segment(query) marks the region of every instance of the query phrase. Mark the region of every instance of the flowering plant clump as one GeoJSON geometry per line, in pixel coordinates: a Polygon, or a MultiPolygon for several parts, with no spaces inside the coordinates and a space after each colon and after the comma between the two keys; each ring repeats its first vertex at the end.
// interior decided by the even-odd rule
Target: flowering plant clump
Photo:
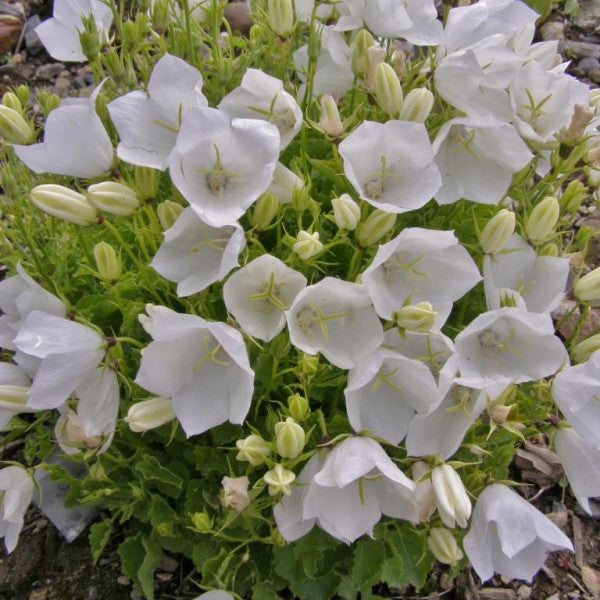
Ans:
{"type": "Polygon", "coordinates": [[[566,74],[553,41],[532,43],[536,13],[519,0],[484,0],[438,13],[433,2],[253,0],[249,35],[230,29],[223,0],[139,2],[130,16],[117,1],[55,1],[53,19],[40,26],[40,37],[53,57],[90,63],[96,84],[90,96],[64,99],[18,87],[1,101],[2,261],[11,273],[0,285],[0,420],[6,440],[25,436],[24,453],[0,471],[0,533],[9,552],[15,547],[28,505],[36,497],[40,474],[67,487],[63,512],[103,510],[91,527],[90,540],[95,560],[117,532],[123,569],[147,599],[155,596],[153,574],[164,551],[180,553],[193,562],[201,598],[276,598],[283,589],[303,599],[372,597],[373,586],[422,588],[437,559],[452,578],[469,563],[483,581],[497,574],[529,580],[542,567],[548,551],[571,550],[571,542],[550,520],[510,488],[509,463],[522,440],[531,437],[555,447],[576,500],[587,512],[600,492],[600,332],[581,340],[578,334],[591,306],[600,299],[600,273],[585,266],[591,231],[571,228],[581,202],[595,203],[593,178],[600,168],[599,95],[566,74]],[[569,292],[579,323],[567,339],[556,334],[555,311],[569,292]]]}

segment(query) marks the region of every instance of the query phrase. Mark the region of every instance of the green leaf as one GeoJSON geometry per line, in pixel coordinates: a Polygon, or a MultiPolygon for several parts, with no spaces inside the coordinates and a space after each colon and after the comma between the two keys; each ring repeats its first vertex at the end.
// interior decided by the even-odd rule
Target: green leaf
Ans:
{"type": "Polygon", "coordinates": [[[147,482],[155,482],[159,490],[169,496],[176,498],[180,495],[183,489],[183,479],[171,470],[161,464],[158,459],[150,455],[146,455],[140,462],[135,465],[135,470],[145,478],[147,482]]]}
{"type": "Polygon", "coordinates": [[[344,598],[351,600],[355,598],[358,592],[370,592],[372,586],[379,582],[382,565],[385,561],[386,549],[385,543],[381,540],[373,540],[369,539],[360,541],[356,544],[354,554],[352,566],[349,576],[343,579],[338,589],[338,593],[344,598]]]}
{"type": "Polygon", "coordinates": [[[279,600],[280,596],[276,592],[269,584],[271,582],[258,582],[253,586],[252,591],[252,596],[253,600],[279,600]]]}
{"type": "Polygon", "coordinates": [[[207,477],[214,474],[222,475],[224,473],[228,472],[228,468],[224,453],[216,448],[208,446],[195,446],[194,451],[195,467],[203,476],[207,477]]]}
{"type": "Polygon", "coordinates": [[[162,532],[166,531],[165,526],[171,526],[176,523],[178,519],[178,515],[162,497],[158,495],[153,495],[151,499],[150,520],[153,526],[162,532]]]}
{"type": "Polygon", "coordinates": [[[120,545],[118,550],[121,560],[123,571],[128,576],[138,585],[148,600],[154,600],[154,572],[160,560],[162,553],[161,547],[157,542],[141,533],[128,538],[120,545]]]}
{"type": "Polygon", "coordinates": [[[90,529],[89,540],[94,564],[96,563],[106,546],[110,538],[110,534],[112,530],[113,521],[109,519],[107,520],[92,524],[90,529]]]}
{"type": "Polygon", "coordinates": [[[329,572],[328,574],[314,579],[310,579],[296,583],[290,586],[291,591],[296,595],[303,600],[330,600],[334,595],[335,590],[338,586],[340,578],[335,572],[329,572]]]}

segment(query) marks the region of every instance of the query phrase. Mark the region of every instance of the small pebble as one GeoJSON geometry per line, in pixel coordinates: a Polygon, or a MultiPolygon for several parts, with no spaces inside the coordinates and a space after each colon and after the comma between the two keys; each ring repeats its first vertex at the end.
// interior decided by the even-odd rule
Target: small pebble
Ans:
{"type": "Polygon", "coordinates": [[[131,585],[131,579],[123,575],[122,575],[117,578],[117,582],[118,584],[123,586],[127,586],[131,585]]]}
{"type": "Polygon", "coordinates": [[[561,41],[565,39],[565,28],[564,23],[556,21],[549,21],[540,27],[540,32],[543,40],[557,40],[561,41]]]}
{"type": "Polygon", "coordinates": [[[131,590],[133,591],[130,594],[130,599],[133,600],[143,600],[143,596],[142,595],[139,591],[135,590],[131,590]]]}
{"type": "Polygon", "coordinates": [[[89,588],[88,593],[88,600],[97,600],[98,596],[98,591],[96,587],[93,586],[89,588]]]}
{"type": "Polygon", "coordinates": [[[588,74],[591,70],[600,68],[600,62],[597,58],[591,57],[585,57],[580,60],[577,64],[577,68],[584,74],[588,74]]]}

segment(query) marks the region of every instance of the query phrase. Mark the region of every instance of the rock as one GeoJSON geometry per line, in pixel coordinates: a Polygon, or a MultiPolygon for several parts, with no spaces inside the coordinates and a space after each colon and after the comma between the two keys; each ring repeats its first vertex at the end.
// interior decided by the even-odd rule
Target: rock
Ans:
{"type": "Polygon", "coordinates": [[[45,588],[42,588],[38,589],[32,590],[28,598],[28,600],[46,600],[47,598],[47,589],[45,588]]]}
{"type": "Polygon", "coordinates": [[[173,573],[179,567],[179,562],[174,558],[166,554],[163,554],[157,567],[157,570],[162,571],[169,573],[173,573]]]}
{"type": "Polygon", "coordinates": [[[35,55],[41,52],[44,48],[39,37],[35,31],[35,29],[41,22],[39,15],[32,15],[27,21],[25,25],[24,42],[27,50],[30,55],[35,55]]]}
{"type": "Polygon", "coordinates": [[[53,92],[57,94],[62,96],[68,91],[71,86],[71,79],[63,76],[59,76],[54,83],[53,92]]]}
{"type": "Polygon", "coordinates": [[[169,581],[173,578],[173,573],[157,572],[155,576],[156,581],[160,583],[165,583],[169,581]]]}
{"type": "Polygon", "coordinates": [[[479,596],[481,600],[517,600],[517,595],[513,590],[504,588],[482,588],[479,592],[479,596]]]}
{"type": "Polygon", "coordinates": [[[583,73],[581,74],[587,75],[591,70],[596,69],[600,69],[600,62],[597,58],[591,57],[586,57],[582,59],[577,63],[577,69],[583,73]]]}
{"type": "Polygon", "coordinates": [[[564,52],[568,57],[581,58],[588,57],[600,59],[600,44],[576,41],[566,41],[564,44],[564,52]]]}
{"type": "Polygon", "coordinates": [[[246,2],[235,2],[227,5],[224,10],[224,17],[228,22],[233,32],[234,31],[238,31],[245,35],[247,35],[252,24],[250,11],[246,2]]]}
{"type": "Polygon", "coordinates": [[[568,512],[565,510],[561,511],[555,511],[546,515],[556,526],[564,532],[565,532],[567,527],[568,521],[568,512]]]}
{"type": "Polygon", "coordinates": [[[131,583],[131,579],[123,575],[122,575],[117,578],[117,582],[119,585],[126,586],[130,586],[132,582],[131,583]]]}
{"type": "Polygon", "coordinates": [[[564,23],[557,21],[550,21],[543,24],[540,28],[540,33],[543,40],[554,40],[563,41],[565,38],[565,27],[564,23]]]}
{"type": "Polygon", "coordinates": [[[600,68],[594,68],[589,71],[588,76],[592,81],[596,83],[600,83],[600,68]]]}
{"type": "Polygon", "coordinates": [[[53,79],[58,76],[60,72],[64,70],[65,66],[61,63],[48,63],[43,65],[42,65],[36,70],[35,77],[39,79],[45,80],[49,80],[53,79]]]}
{"type": "Polygon", "coordinates": [[[23,26],[23,22],[21,18],[10,15],[0,15],[0,54],[5,54],[11,52],[19,39],[23,26]]]}
{"type": "Polygon", "coordinates": [[[133,600],[143,600],[143,596],[142,595],[139,591],[135,590],[131,590],[133,591],[130,594],[130,599],[133,600]]]}
{"type": "Polygon", "coordinates": [[[529,600],[529,599],[531,595],[532,591],[531,587],[525,584],[523,584],[518,588],[517,593],[517,598],[520,600],[529,600]]]}

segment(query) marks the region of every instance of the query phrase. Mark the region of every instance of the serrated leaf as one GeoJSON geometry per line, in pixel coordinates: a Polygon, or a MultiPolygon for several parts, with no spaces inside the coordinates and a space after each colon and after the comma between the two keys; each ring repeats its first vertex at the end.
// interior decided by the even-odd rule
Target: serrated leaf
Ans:
{"type": "Polygon", "coordinates": [[[369,592],[373,585],[379,582],[382,565],[384,563],[386,554],[386,544],[381,540],[373,540],[369,539],[359,541],[355,547],[352,566],[349,576],[344,579],[338,588],[338,593],[344,598],[351,600],[355,598],[358,592],[364,591],[369,592]]]}
{"type": "Polygon", "coordinates": [[[135,470],[143,476],[147,482],[155,482],[160,491],[174,498],[178,498],[183,489],[183,479],[171,470],[160,463],[158,459],[150,455],[146,455],[140,462],[135,465],[135,470]]]}
{"type": "Polygon", "coordinates": [[[290,586],[291,591],[302,600],[330,600],[333,596],[335,591],[338,586],[340,578],[335,572],[330,572],[326,575],[313,579],[308,579],[304,581],[295,583],[290,586]]]}
{"type": "Polygon", "coordinates": [[[412,584],[418,589],[424,585],[434,560],[432,555],[427,552],[425,536],[418,533],[409,526],[403,526],[397,530],[386,532],[385,538],[390,550],[381,570],[381,579],[390,586],[401,587],[408,584],[412,584]]]}
{"type": "Polygon", "coordinates": [[[195,446],[194,451],[195,467],[203,476],[207,477],[214,474],[222,475],[228,471],[226,459],[222,451],[210,446],[195,446]]]}
{"type": "Polygon", "coordinates": [[[252,596],[253,600],[279,600],[280,596],[276,592],[275,590],[270,587],[269,582],[258,582],[253,586],[252,591],[252,596]]]}
{"type": "Polygon", "coordinates": [[[148,600],[154,600],[154,572],[160,560],[162,553],[160,545],[140,532],[136,535],[128,538],[119,546],[118,552],[121,559],[122,566],[124,573],[134,581],[140,588],[148,600]]]}
{"type": "Polygon", "coordinates": [[[112,530],[113,522],[112,520],[106,520],[92,524],[90,528],[89,540],[94,564],[96,563],[104,550],[110,538],[110,534],[112,530]]]}
{"type": "Polygon", "coordinates": [[[153,495],[151,499],[150,520],[153,526],[168,524],[170,525],[175,523],[178,519],[178,515],[162,497],[158,495],[153,495]]]}

